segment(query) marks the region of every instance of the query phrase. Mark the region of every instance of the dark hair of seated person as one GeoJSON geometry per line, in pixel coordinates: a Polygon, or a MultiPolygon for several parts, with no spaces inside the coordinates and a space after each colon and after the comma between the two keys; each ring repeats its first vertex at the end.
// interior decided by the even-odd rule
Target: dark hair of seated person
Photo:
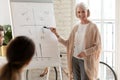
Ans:
{"type": "Polygon", "coordinates": [[[21,73],[23,68],[27,65],[28,65],[28,64],[32,58],[34,54],[35,48],[34,42],[32,41],[33,40],[25,36],[19,36],[17,37],[12,40],[11,41],[8,45],[7,48],[6,53],[7,63],[1,68],[0,75],[0,80],[22,80],[20,79],[21,77],[21,73]]]}

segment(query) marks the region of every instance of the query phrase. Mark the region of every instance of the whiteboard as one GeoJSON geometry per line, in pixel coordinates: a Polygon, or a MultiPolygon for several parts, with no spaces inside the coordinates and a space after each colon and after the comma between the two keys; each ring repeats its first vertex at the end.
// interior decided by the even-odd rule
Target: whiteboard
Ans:
{"type": "Polygon", "coordinates": [[[49,29],[43,28],[45,26],[56,26],[55,22],[54,13],[53,3],[51,2],[48,3],[49,0],[46,0],[48,1],[44,3],[44,0],[42,0],[42,2],[35,0],[35,3],[34,0],[21,0],[23,1],[15,0],[11,0],[10,5],[11,14],[12,26],[13,37],[20,36],[20,35],[24,35],[29,37],[32,38],[35,44],[36,48],[35,54],[31,62],[29,67],[34,66],[32,67],[41,66],[49,66],[58,65],[60,61],[59,56],[58,45],[58,41],[56,37],[49,29]]]}

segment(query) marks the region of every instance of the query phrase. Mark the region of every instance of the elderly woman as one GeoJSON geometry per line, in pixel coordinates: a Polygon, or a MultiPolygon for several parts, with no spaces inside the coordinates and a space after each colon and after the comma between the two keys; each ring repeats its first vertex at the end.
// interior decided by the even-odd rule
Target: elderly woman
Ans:
{"type": "Polygon", "coordinates": [[[67,50],[68,65],[69,75],[69,80],[73,80],[71,79],[74,78],[74,80],[95,80],[97,79],[98,69],[99,59],[101,48],[101,38],[97,27],[96,24],[95,24],[87,18],[91,15],[90,14],[88,7],[83,3],[78,3],[76,6],[75,13],[76,11],[76,16],[79,20],[80,21],[76,24],[75,25],[68,39],[66,40],[62,39],[58,34],[55,28],[51,28],[51,31],[55,34],[58,39],[59,42],[66,46],[67,50]]]}

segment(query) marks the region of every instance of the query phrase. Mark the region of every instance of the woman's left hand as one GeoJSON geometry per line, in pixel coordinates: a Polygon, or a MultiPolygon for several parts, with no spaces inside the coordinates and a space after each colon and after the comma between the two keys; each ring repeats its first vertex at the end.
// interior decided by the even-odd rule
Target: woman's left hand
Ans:
{"type": "Polygon", "coordinates": [[[77,55],[77,57],[82,58],[86,57],[86,54],[83,52],[81,52],[81,53],[77,55]]]}

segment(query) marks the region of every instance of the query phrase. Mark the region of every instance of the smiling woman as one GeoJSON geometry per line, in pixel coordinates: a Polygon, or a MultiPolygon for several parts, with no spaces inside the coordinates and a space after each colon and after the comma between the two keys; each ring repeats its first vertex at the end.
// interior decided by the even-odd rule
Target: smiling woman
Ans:
{"type": "Polygon", "coordinates": [[[1,48],[1,52],[2,56],[5,56],[6,52],[6,48],[8,43],[9,43],[12,38],[12,34],[11,25],[4,25],[3,28],[4,29],[2,37],[4,38],[1,40],[5,40],[1,42],[3,43],[0,44],[3,44],[1,48]]]}
{"type": "MultiPolygon", "coordinates": [[[[84,0],[86,2],[86,4],[88,4],[90,9],[90,13],[92,14],[90,15],[90,19],[92,19],[92,21],[95,22],[100,32],[101,35],[102,47],[104,48],[102,49],[102,53],[101,53],[101,61],[102,61],[108,64],[108,65],[110,65],[115,71],[117,67],[119,66],[115,65],[115,63],[117,64],[118,60],[116,59],[116,62],[115,62],[115,57],[118,57],[119,55],[116,55],[117,54],[117,51],[116,50],[117,50],[116,46],[117,47],[117,44],[120,44],[118,43],[120,40],[118,40],[120,38],[118,36],[119,33],[116,33],[116,30],[119,30],[119,28],[118,27],[120,26],[116,24],[116,19],[118,19],[118,16],[115,15],[117,11],[119,11],[119,10],[116,10],[117,8],[116,7],[119,7],[115,5],[116,4],[116,1],[119,1],[119,0],[110,0],[108,1],[108,0],[94,0],[94,1],[91,1],[91,0],[84,0]],[[116,16],[116,19],[115,19],[115,16],[116,16]],[[115,39],[115,38],[118,38],[118,39],[115,39]],[[117,34],[116,36],[115,34],[117,34]],[[118,42],[116,42],[118,40],[118,42]],[[117,44],[114,43],[117,43],[117,44]],[[116,28],[118,28],[116,29],[116,28]],[[116,11],[115,11],[116,10],[116,11]]],[[[76,3],[83,1],[83,0],[76,0],[76,3]]],[[[104,76],[103,74],[99,74],[104,76]]],[[[118,12],[118,14],[120,13],[118,12]]],[[[118,22],[120,22],[119,20],[118,22]]],[[[120,72],[119,70],[118,72],[120,72]]],[[[119,51],[119,48],[118,51],[119,51]]],[[[118,53],[119,54],[119,52],[118,53]]],[[[106,71],[107,72],[107,70],[106,71]]],[[[119,2],[118,2],[119,3],[119,2]]],[[[118,23],[119,24],[119,23],[118,23]]],[[[118,58],[119,59],[119,58],[118,58]]],[[[106,74],[107,75],[107,74],[106,74]]],[[[107,80],[107,79],[106,80],[107,80]]]]}
{"type": "Polygon", "coordinates": [[[75,24],[68,39],[66,40],[65,40],[61,37],[59,36],[58,38],[58,34],[55,28],[51,28],[50,30],[55,34],[58,39],[58,41],[64,45],[67,49],[67,55],[69,75],[69,80],[72,80],[74,77],[74,80],[96,80],[97,78],[98,70],[99,60],[101,49],[101,37],[98,29],[95,23],[94,23],[90,20],[88,18],[90,15],[89,10],[86,4],[84,3],[78,3],[76,6],[75,10],[76,14],[76,16],[79,20],[78,23],[75,24]],[[94,74],[91,74],[92,73],[94,74]]]}

